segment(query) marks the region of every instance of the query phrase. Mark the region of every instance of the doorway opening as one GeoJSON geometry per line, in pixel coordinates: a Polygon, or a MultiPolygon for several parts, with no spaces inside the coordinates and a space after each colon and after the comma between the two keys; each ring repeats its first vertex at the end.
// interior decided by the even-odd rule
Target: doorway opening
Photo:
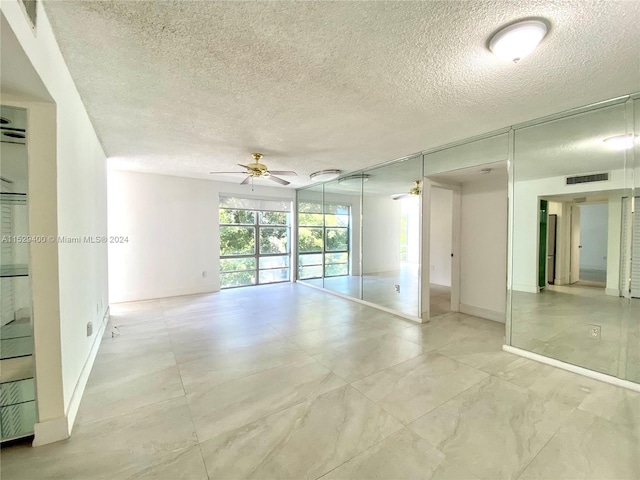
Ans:
{"type": "Polygon", "coordinates": [[[430,256],[429,260],[430,306],[430,317],[434,317],[451,312],[452,267],[453,249],[453,190],[445,188],[435,187],[431,190],[430,217],[430,256]]]}
{"type": "Polygon", "coordinates": [[[577,284],[602,288],[606,288],[607,262],[607,252],[608,206],[604,203],[596,204],[574,205],[574,212],[577,223],[572,222],[572,227],[579,231],[579,245],[572,250],[572,256],[578,256],[572,262],[577,270],[577,284]]]}
{"type": "Polygon", "coordinates": [[[539,241],[538,264],[538,286],[539,290],[563,286],[590,287],[602,289],[607,288],[607,274],[611,267],[608,263],[610,234],[609,203],[603,199],[579,198],[563,198],[559,197],[541,198],[539,202],[539,241]]]}

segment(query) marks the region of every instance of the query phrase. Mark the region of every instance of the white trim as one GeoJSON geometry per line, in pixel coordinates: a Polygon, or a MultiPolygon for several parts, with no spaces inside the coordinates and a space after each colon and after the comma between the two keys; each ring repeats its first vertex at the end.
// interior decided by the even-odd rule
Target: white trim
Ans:
{"type": "Polygon", "coordinates": [[[619,289],[611,288],[606,288],[605,290],[605,294],[611,296],[620,297],[620,291],[619,289]]]}
{"type": "Polygon", "coordinates": [[[47,421],[36,423],[34,427],[34,439],[31,446],[35,447],[45,445],[67,439],[70,435],[69,425],[66,416],[62,416],[47,421]]]}
{"type": "Polygon", "coordinates": [[[505,312],[496,311],[461,303],[460,306],[460,312],[465,314],[474,316],[505,324],[506,320],[506,316],[505,312]]]}
{"type": "MultiPolygon", "coordinates": [[[[102,340],[104,332],[110,316],[110,307],[107,308],[99,328],[95,333],[95,338],[89,354],[81,372],[67,409],[65,416],[67,421],[67,428],[70,436],[86,385],[90,374],[102,340]]],[[[38,445],[44,444],[42,439],[38,439],[38,445]]]]}
{"type": "Polygon", "coordinates": [[[221,289],[211,289],[211,287],[203,287],[200,289],[188,288],[184,288],[164,290],[160,290],[159,293],[155,293],[150,296],[145,295],[133,297],[125,297],[121,298],[116,302],[112,302],[111,304],[138,302],[156,300],[167,298],[183,296],[199,295],[219,293],[221,289]]]}
{"type": "Polygon", "coordinates": [[[635,391],[640,392],[640,384],[625,380],[612,376],[574,365],[541,355],[508,345],[503,345],[503,350],[532,360],[594,379],[600,381],[624,388],[635,391]]]}
{"type": "Polygon", "coordinates": [[[514,284],[512,287],[512,291],[520,292],[533,293],[539,293],[539,288],[538,286],[534,286],[522,284],[514,284]]]}
{"type": "Polygon", "coordinates": [[[296,283],[315,289],[340,297],[349,300],[375,308],[397,316],[399,316],[417,323],[423,323],[423,320],[419,317],[412,316],[380,305],[363,300],[353,297],[341,293],[308,283],[298,280],[297,279],[296,283]]]}

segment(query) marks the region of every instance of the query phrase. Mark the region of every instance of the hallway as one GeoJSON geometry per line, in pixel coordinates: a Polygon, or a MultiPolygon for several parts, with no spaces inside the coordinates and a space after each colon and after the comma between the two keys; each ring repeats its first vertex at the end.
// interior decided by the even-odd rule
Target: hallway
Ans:
{"type": "Polygon", "coordinates": [[[504,325],[461,314],[447,314],[422,325],[298,284],[282,284],[229,290],[214,294],[180,297],[112,306],[112,323],[118,327],[118,337],[105,336],[83,398],[73,435],[69,440],[38,448],[22,445],[2,449],[2,480],[59,478],[70,479],[176,479],[303,478],[558,479],[563,478],[626,479],[639,478],[640,395],[503,352],[504,325]]]}

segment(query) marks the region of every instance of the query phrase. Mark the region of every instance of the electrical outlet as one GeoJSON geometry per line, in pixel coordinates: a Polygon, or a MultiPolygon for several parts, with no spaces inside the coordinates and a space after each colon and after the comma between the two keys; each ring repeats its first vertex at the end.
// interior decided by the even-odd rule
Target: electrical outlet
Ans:
{"type": "Polygon", "coordinates": [[[395,286],[395,291],[398,293],[400,293],[400,286],[401,285],[397,284],[395,286]]]}
{"type": "Polygon", "coordinates": [[[589,325],[589,327],[590,337],[599,340],[601,337],[601,326],[597,325],[589,325]]]}
{"type": "Polygon", "coordinates": [[[207,277],[207,273],[206,271],[202,271],[202,277],[205,278],[207,277]]]}
{"type": "Polygon", "coordinates": [[[87,337],[90,337],[93,333],[93,326],[92,322],[88,322],[87,325],[87,337]]]}

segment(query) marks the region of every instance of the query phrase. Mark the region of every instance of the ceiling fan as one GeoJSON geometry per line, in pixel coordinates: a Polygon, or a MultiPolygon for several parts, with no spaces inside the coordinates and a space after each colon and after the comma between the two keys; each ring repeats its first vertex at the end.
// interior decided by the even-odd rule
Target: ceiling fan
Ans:
{"type": "Polygon", "coordinates": [[[416,196],[421,194],[420,184],[420,180],[416,180],[415,182],[414,180],[414,186],[406,193],[394,194],[390,195],[393,200],[398,200],[407,197],[412,196],[416,196]]]}
{"type": "Polygon", "coordinates": [[[247,170],[244,172],[210,172],[210,174],[219,174],[242,173],[248,175],[240,184],[247,184],[255,178],[264,177],[283,185],[287,185],[291,183],[274,175],[293,175],[297,176],[297,173],[293,171],[270,171],[265,164],[260,163],[260,159],[264,156],[260,153],[253,153],[252,155],[254,162],[247,165],[237,164],[247,170]]]}

